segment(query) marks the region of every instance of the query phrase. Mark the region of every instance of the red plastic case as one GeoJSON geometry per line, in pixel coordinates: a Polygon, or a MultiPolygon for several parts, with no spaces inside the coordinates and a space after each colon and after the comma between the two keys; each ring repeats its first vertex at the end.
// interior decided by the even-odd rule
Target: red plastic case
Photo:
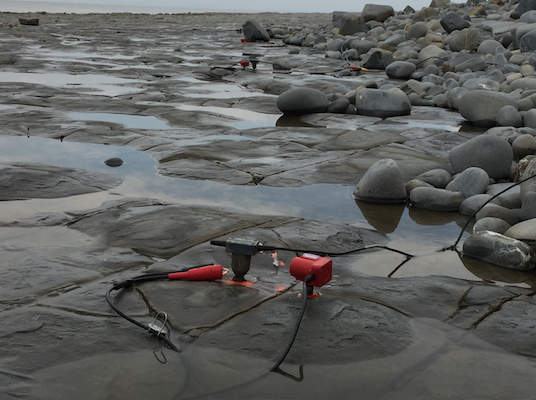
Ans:
{"type": "Polygon", "coordinates": [[[314,273],[315,275],[315,279],[306,285],[310,286],[321,287],[330,281],[332,277],[332,260],[328,258],[312,254],[305,253],[293,259],[290,264],[290,274],[299,280],[303,281],[309,274],[314,273]]]}

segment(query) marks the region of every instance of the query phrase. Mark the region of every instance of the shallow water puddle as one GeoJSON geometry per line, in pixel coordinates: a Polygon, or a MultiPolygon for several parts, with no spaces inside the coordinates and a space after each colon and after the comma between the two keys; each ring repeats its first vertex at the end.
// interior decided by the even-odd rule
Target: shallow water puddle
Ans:
{"type": "Polygon", "coordinates": [[[193,98],[227,99],[236,98],[263,97],[277,97],[274,95],[266,94],[260,91],[255,92],[241,87],[235,84],[229,83],[217,83],[207,82],[203,84],[190,86],[184,88],[185,92],[180,93],[186,97],[193,98]]]}
{"type": "Polygon", "coordinates": [[[182,54],[177,56],[178,58],[190,61],[200,60],[204,60],[211,59],[211,57],[202,55],[196,56],[190,56],[182,54]]]}
{"type": "Polygon", "coordinates": [[[424,123],[412,122],[408,122],[407,124],[409,128],[410,127],[430,129],[436,129],[448,131],[452,132],[456,132],[460,131],[461,127],[462,126],[455,126],[443,124],[434,124],[424,123]]]}
{"type": "Polygon", "coordinates": [[[122,60],[130,60],[135,59],[139,55],[131,55],[131,56],[115,53],[99,53],[88,51],[72,51],[50,50],[39,47],[34,47],[30,46],[29,48],[31,56],[25,58],[40,59],[51,59],[56,60],[60,59],[64,60],[97,59],[122,60]]]}
{"type": "MultiPolygon", "coordinates": [[[[87,209],[86,198],[109,199],[111,194],[129,197],[147,197],[187,205],[199,205],[221,207],[235,212],[270,215],[284,215],[320,221],[349,223],[360,227],[377,230],[390,238],[390,247],[418,255],[395,272],[396,277],[436,273],[468,279],[475,279],[475,275],[466,268],[454,252],[438,253],[440,249],[453,243],[465,218],[457,213],[431,213],[407,208],[403,205],[391,206],[356,203],[352,196],[354,186],[320,184],[297,188],[279,188],[263,186],[235,186],[209,181],[180,179],[162,176],[157,173],[157,163],[150,155],[122,146],[76,143],[36,137],[17,136],[13,137],[0,137],[0,162],[36,162],[59,166],[103,171],[120,176],[124,180],[123,184],[107,193],[78,196],[67,199],[42,200],[36,199],[23,202],[3,202],[5,212],[11,208],[18,211],[27,204],[40,210],[65,211],[66,203],[70,209],[87,209]],[[111,168],[104,164],[105,159],[119,157],[125,162],[121,167],[111,168]],[[64,203],[58,210],[57,203],[64,203]]],[[[396,253],[377,251],[367,251],[366,257],[360,255],[355,257],[355,268],[371,275],[387,276],[405,257],[396,253]]],[[[502,281],[512,280],[522,282],[524,277],[506,278],[502,281]]]]}
{"type": "Polygon", "coordinates": [[[265,127],[274,127],[282,115],[276,114],[265,114],[238,108],[227,107],[197,106],[180,104],[175,106],[180,110],[191,111],[195,111],[204,112],[221,116],[226,116],[241,119],[238,121],[223,121],[223,124],[234,127],[240,130],[265,127]]]}
{"type": "Polygon", "coordinates": [[[0,82],[17,82],[34,84],[62,88],[81,88],[87,90],[86,94],[94,94],[110,96],[116,96],[141,92],[143,89],[126,86],[133,84],[142,82],[138,80],[113,77],[105,75],[82,74],[76,75],[57,73],[30,73],[8,72],[0,72],[0,82]]]}
{"type": "Polygon", "coordinates": [[[68,117],[74,120],[91,121],[98,121],[115,123],[124,125],[128,128],[136,129],[159,130],[165,130],[174,129],[163,121],[153,116],[141,116],[124,114],[104,113],[93,113],[73,112],[68,114],[68,117]]]}

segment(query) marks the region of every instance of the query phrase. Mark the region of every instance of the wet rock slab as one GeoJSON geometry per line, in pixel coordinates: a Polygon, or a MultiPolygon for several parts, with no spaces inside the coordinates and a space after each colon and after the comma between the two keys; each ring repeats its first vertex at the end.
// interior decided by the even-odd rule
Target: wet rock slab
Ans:
{"type": "Polygon", "coordinates": [[[2,190],[0,194],[0,201],[39,198],[59,198],[107,190],[118,186],[122,180],[115,176],[93,171],[63,168],[47,165],[22,163],[14,164],[0,164],[0,186],[2,190]]]}
{"type": "MultiPolygon", "coordinates": [[[[414,329],[410,318],[380,305],[367,303],[359,299],[338,299],[325,297],[321,301],[311,304],[306,318],[301,327],[299,338],[293,347],[287,362],[302,364],[337,364],[355,361],[355,354],[360,354],[360,359],[379,358],[398,353],[414,342],[414,329]],[[323,349],[321,353],[308,351],[309,348],[323,349]]],[[[243,316],[234,319],[223,328],[215,330],[202,336],[195,345],[215,347],[230,351],[238,349],[243,353],[263,358],[276,359],[283,347],[284,339],[290,337],[302,300],[298,295],[299,291],[292,291],[287,295],[276,299],[243,316]]]]}
{"type": "MultiPolygon", "coordinates": [[[[132,370],[134,377],[162,364],[156,359],[167,358],[170,367],[177,364],[177,355],[169,352],[155,338],[116,316],[105,304],[103,295],[111,280],[118,281],[145,272],[175,271],[187,266],[215,262],[228,267],[231,257],[222,249],[207,244],[210,238],[224,239],[229,236],[255,237],[266,243],[298,248],[320,247],[327,252],[343,251],[369,244],[386,242],[383,235],[344,224],[329,224],[286,217],[244,215],[199,207],[181,207],[145,199],[131,199],[106,203],[99,208],[65,214],[52,223],[65,229],[85,232],[98,247],[91,252],[70,248],[51,248],[41,255],[65,269],[63,280],[51,285],[27,288],[27,307],[23,309],[9,301],[2,301],[2,305],[11,308],[2,314],[11,321],[0,329],[0,340],[5,350],[1,362],[3,391],[10,396],[31,394],[34,389],[60,396],[60,382],[80,376],[74,370],[88,372],[112,355],[118,356],[110,365],[121,366],[136,354],[147,363],[132,370]],[[28,363],[22,346],[33,348],[32,363],[28,363]],[[70,274],[69,270],[87,271],[80,277],[70,274]],[[137,255],[128,248],[134,248],[146,255],[137,255]]],[[[505,288],[446,277],[394,278],[371,277],[354,271],[352,256],[335,258],[335,279],[321,290],[323,296],[309,303],[302,328],[287,361],[290,365],[303,363],[321,370],[329,365],[339,370],[341,365],[369,362],[378,367],[393,358],[401,360],[399,373],[416,361],[415,354],[427,354],[438,346],[423,341],[424,328],[418,318],[430,318],[465,328],[478,326],[501,305],[531,291],[518,288],[505,288]]],[[[206,366],[211,371],[227,368],[225,360],[238,362],[231,372],[219,372],[231,379],[237,379],[253,361],[250,371],[264,372],[278,355],[289,335],[301,304],[300,287],[288,273],[288,263],[295,254],[279,252],[285,266],[275,267],[269,254],[255,255],[248,278],[252,285],[234,285],[227,279],[221,283],[199,282],[159,282],[144,284],[116,295],[114,300],[124,311],[146,323],[152,322],[154,311],[166,311],[172,327],[171,338],[180,345],[195,371],[206,366]]],[[[197,381],[186,384],[172,384],[162,376],[163,392],[179,393],[183,386],[192,393],[198,390],[197,381]]],[[[40,217],[9,224],[14,229],[18,224],[27,228],[39,225],[40,217]]],[[[105,393],[119,393],[130,378],[120,376],[116,389],[108,388],[105,393]]],[[[270,399],[281,395],[280,389],[269,389],[266,393],[270,399]]],[[[202,392],[220,387],[225,382],[216,380],[211,387],[203,386],[202,392]]],[[[498,361],[491,352],[485,354],[493,365],[498,361]]],[[[195,372],[196,379],[202,379],[203,372],[195,372]]],[[[440,324],[439,331],[452,329],[440,324]]],[[[414,391],[411,384],[405,390],[414,391]]]]}

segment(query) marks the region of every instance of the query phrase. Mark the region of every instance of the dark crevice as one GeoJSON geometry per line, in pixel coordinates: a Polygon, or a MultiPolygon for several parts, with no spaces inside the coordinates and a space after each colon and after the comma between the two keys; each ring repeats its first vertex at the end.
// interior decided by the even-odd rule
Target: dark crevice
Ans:
{"type": "Polygon", "coordinates": [[[450,315],[446,318],[446,321],[450,320],[459,315],[461,311],[468,307],[463,304],[469,293],[473,288],[475,286],[470,286],[466,291],[460,298],[458,302],[457,310],[455,311],[450,315]]]}
{"type": "Polygon", "coordinates": [[[502,298],[498,305],[492,306],[488,311],[488,312],[481,317],[474,323],[472,324],[470,329],[474,330],[484,321],[489,317],[502,309],[503,305],[516,299],[522,296],[523,296],[523,294],[519,294],[509,298],[502,298]]]}

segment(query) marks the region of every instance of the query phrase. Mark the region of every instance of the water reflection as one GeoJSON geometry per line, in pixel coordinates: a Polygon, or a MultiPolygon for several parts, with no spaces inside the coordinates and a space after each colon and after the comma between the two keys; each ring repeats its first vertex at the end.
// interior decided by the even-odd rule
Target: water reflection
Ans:
{"type": "Polygon", "coordinates": [[[536,289],[536,273],[534,270],[528,271],[518,271],[500,267],[472,258],[466,256],[460,255],[460,259],[468,270],[476,276],[487,282],[501,282],[513,284],[518,284],[522,283],[525,284],[532,289],[536,289]]]}
{"type": "Polygon", "coordinates": [[[452,223],[456,223],[460,228],[464,226],[467,220],[467,217],[455,211],[433,211],[420,209],[412,207],[409,210],[409,215],[411,219],[420,225],[435,226],[440,226],[452,223]]]}
{"type": "MultiPolygon", "coordinates": [[[[19,137],[0,137],[0,162],[35,162],[59,166],[103,171],[121,177],[124,181],[122,185],[114,190],[128,196],[156,198],[174,203],[223,207],[236,212],[271,215],[285,215],[333,222],[346,221],[369,227],[364,218],[356,212],[356,207],[352,200],[353,187],[338,185],[321,184],[298,188],[276,188],[264,186],[233,186],[205,180],[190,180],[163,176],[158,174],[156,161],[148,154],[134,150],[129,147],[69,142],[37,137],[17,136],[19,137]],[[117,168],[110,168],[104,163],[108,158],[121,158],[125,163],[117,168]]],[[[233,135],[222,135],[223,139],[233,135]]],[[[237,140],[231,136],[230,140],[237,140]]]]}
{"type": "Polygon", "coordinates": [[[265,127],[273,127],[280,116],[277,114],[266,114],[243,109],[230,107],[199,106],[182,104],[177,104],[176,107],[181,110],[190,111],[197,111],[210,114],[214,114],[218,116],[224,116],[239,119],[237,120],[226,120],[222,122],[226,125],[231,126],[241,130],[265,127]]]}
{"type": "Polygon", "coordinates": [[[255,92],[241,87],[232,83],[214,83],[208,82],[202,84],[189,86],[184,88],[183,96],[193,98],[227,99],[257,97],[276,97],[275,95],[267,94],[260,92],[255,92]]]}
{"type": "Polygon", "coordinates": [[[69,88],[76,87],[80,89],[89,90],[86,94],[96,94],[110,96],[116,96],[141,92],[143,89],[125,86],[141,82],[139,80],[119,78],[106,75],[84,74],[79,74],[75,75],[63,73],[48,73],[44,74],[38,73],[0,72],[0,82],[18,82],[64,88],[69,88]],[[97,89],[92,91],[90,89],[97,89]]]}
{"type": "Polygon", "coordinates": [[[355,199],[355,202],[366,220],[373,227],[381,233],[386,234],[393,233],[398,226],[404,212],[406,208],[405,204],[394,204],[388,205],[384,204],[368,203],[355,199]]]}
{"type": "Polygon", "coordinates": [[[163,121],[153,116],[143,116],[123,114],[105,113],[96,113],[72,112],[67,115],[68,117],[74,120],[95,121],[110,122],[124,125],[125,127],[135,129],[160,130],[167,130],[174,129],[163,121]]]}
{"type": "Polygon", "coordinates": [[[447,131],[456,132],[460,130],[462,126],[455,126],[443,124],[434,124],[424,123],[412,122],[406,124],[410,127],[426,128],[433,129],[439,129],[447,131]]]}
{"type": "Polygon", "coordinates": [[[299,117],[301,116],[293,115],[282,115],[281,117],[277,119],[276,124],[276,126],[283,127],[318,127],[316,126],[308,123],[304,121],[299,117]]]}
{"type": "MultiPolygon", "coordinates": [[[[295,188],[282,188],[262,186],[235,186],[204,180],[191,180],[167,177],[158,174],[157,163],[150,155],[124,146],[117,146],[69,142],[36,137],[19,136],[15,137],[0,137],[0,162],[38,162],[51,165],[104,171],[122,177],[123,183],[112,192],[124,196],[152,198],[179,204],[216,207],[240,213],[289,216],[333,223],[347,223],[358,227],[377,230],[390,238],[389,247],[417,255],[396,271],[396,277],[430,274],[446,275],[466,279],[483,279],[497,282],[526,283],[536,288],[534,274],[506,270],[465,258],[461,259],[453,252],[438,252],[442,248],[452,245],[467,217],[455,212],[432,212],[407,207],[403,204],[390,205],[366,203],[355,200],[352,195],[354,186],[320,184],[295,188]],[[116,157],[125,162],[119,167],[111,169],[104,161],[116,157]]],[[[387,276],[405,258],[387,251],[367,252],[366,257],[355,256],[355,268],[370,275],[387,276]]],[[[83,203],[88,196],[78,196],[74,206],[80,209],[87,208],[83,203]]],[[[74,202],[74,197],[68,200],[74,202]]]]}

